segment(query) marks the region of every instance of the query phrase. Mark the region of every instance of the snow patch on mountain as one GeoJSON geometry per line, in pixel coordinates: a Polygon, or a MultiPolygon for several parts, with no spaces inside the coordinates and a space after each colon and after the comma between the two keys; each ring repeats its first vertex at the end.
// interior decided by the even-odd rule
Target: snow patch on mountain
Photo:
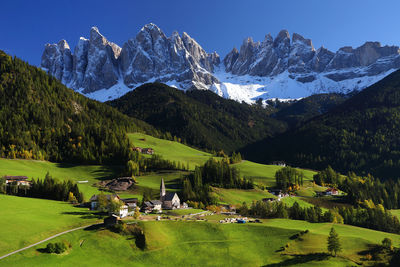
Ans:
{"type": "Polygon", "coordinates": [[[288,31],[282,30],[274,39],[269,33],[262,42],[254,42],[252,38],[245,38],[239,50],[235,48],[221,61],[217,53],[208,53],[192,38],[185,31],[181,35],[175,31],[169,38],[153,23],[146,25],[132,38],[123,44],[122,48],[106,39],[95,26],[91,30],[89,39],[81,37],[72,54],[67,42],[63,40],[55,44],[46,44],[42,57],[41,67],[66,85],[83,94],[100,102],[118,98],[144,83],[159,82],[184,90],[210,90],[225,98],[251,103],[260,98],[298,99],[317,93],[329,93],[334,92],[347,93],[354,90],[360,90],[373,84],[400,67],[400,49],[396,46],[382,46],[377,42],[368,42],[357,48],[343,47],[334,53],[323,47],[316,50],[311,40],[295,33],[291,37],[288,31]]]}

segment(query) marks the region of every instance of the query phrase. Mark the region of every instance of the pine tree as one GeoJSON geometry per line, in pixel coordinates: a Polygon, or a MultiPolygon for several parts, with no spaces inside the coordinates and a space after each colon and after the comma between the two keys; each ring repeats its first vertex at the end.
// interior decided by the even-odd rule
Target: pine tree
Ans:
{"type": "Polygon", "coordinates": [[[336,257],[337,253],[338,252],[342,251],[341,245],[340,243],[339,236],[333,227],[332,227],[329,234],[327,241],[328,241],[328,250],[330,253],[334,252],[334,256],[336,257]]]}

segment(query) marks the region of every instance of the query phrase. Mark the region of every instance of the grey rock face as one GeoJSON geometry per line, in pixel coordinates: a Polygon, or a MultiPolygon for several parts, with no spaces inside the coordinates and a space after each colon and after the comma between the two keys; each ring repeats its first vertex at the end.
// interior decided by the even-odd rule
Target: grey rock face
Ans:
{"type": "MultiPolygon", "coordinates": [[[[121,83],[125,86],[132,88],[149,81],[171,82],[182,89],[209,89],[230,97],[255,99],[248,90],[237,92],[232,90],[241,90],[238,85],[261,82],[268,83],[281,74],[290,81],[275,82],[273,86],[286,90],[293,86],[293,81],[301,86],[313,89],[318,88],[325,90],[341,89],[349,84],[347,80],[353,79],[352,84],[358,82],[354,79],[369,76],[377,76],[400,67],[400,52],[398,46],[383,46],[378,42],[368,42],[357,48],[343,47],[334,53],[323,47],[316,50],[311,40],[293,32],[292,37],[287,30],[281,30],[275,38],[268,33],[262,42],[256,42],[251,38],[245,38],[239,50],[235,48],[222,59],[225,71],[235,75],[221,75],[221,81],[215,76],[221,74],[214,71],[221,63],[218,53],[208,53],[192,38],[185,31],[180,35],[177,31],[168,37],[153,23],[146,25],[132,38],[123,44],[122,48],[106,39],[95,26],[91,29],[89,39],[80,38],[72,53],[67,41],[62,40],[56,44],[46,44],[42,57],[41,66],[51,74],[68,86],[86,94],[103,89],[108,89],[121,83]],[[257,78],[241,79],[242,75],[258,76],[257,78]],[[226,84],[235,84],[230,89],[226,84]],[[342,81],[340,87],[334,87],[342,81]],[[258,77],[267,77],[266,80],[258,77]]],[[[269,84],[265,84],[266,91],[270,90],[269,84]]],[[[113,90],[120,90],[117,85],[113,90]]],[[[363,87],[368,83],[364,81],[363,87]]]]}
{"type": "Polygon", "coordinates": [[[309,82],[314,80],[317,73],[328,73],[324,75],[334,81],[338,81],[355,78],[367,75],[371,76],[376,75],[394,68],[399,68],[400,53],[398,46],[384,46],[383,48],[379,42],[367,42],[363,45],[355,49],[351,47],[343,47],[334,53],[322,47],[315,51],[312,41],[296,33],[291,38],[287,30],[281,30],[274,40],[268,34],[262,43],[256,43],[250,38],[245,39],[239,51],[234,50],[225,57],[224,62],[226,71],[238,75],[249,75],[265,77],[271,77],[286,71],[290,72],[292,77],[299,75],[296,80],[302,82],[309,82]],[[363,70],[355,71],[354,68],[362,68],[363,70]]]}
{"type": "Polygon", "coordinates": [[[46,44],[45,49],[42,56],[42,67],[47,69],[52,75],[64,83],[68,83],[71,79],[72,65],[72,57],[69,45],[65,40],[61,40],[58,44],[46,44]]]}
{"type": "Polygon", "coordinates": [[[135,38],[131,39],[123,45],[121,56],[121,67],[124,83],[130,86],[147,81],[152,78],[156,78],[160,81],[173,79],[179,82],[184,82],[191,83],[200,89],[207,88],[201,84],[209,84],[209,80],[215,80],[211,73],[214,69],[214,66],[220,63],[219,55],[215,53],[209,54],[193,39],[185,32],[181,36],[175,31],[169,39],[155,24],[147,24],[141,30],[135,38]]]}
{"type": "Polygon", "coordinates": [[[125,43],[122,48],[106,39],[95,26],[91,29],[89,40],[81,37],[72,55],[68,46],[64,40],[57,44],[46,45],[42,58],[41,66],[54,76],[76,90],[83,89],[82,93],[89,93],[97,90],[110,88],[121,80],[129,87],[151,80],[164,81],[175,80],[189,88],[207,89],[211,83],[218,82],[212,74],[215,66],[220,64],[220,58],[216,52],[209,54],[193,39],[185,32],[181,36],[175,31],[169,38],[155,24],[146,24],[136,36],[125,43]]]}
{"type": "Polygon", "coordinates": [[[121,48],[115,44],[108,41],[105,37],[101,35],[96,27],[92,27],[89,40],[81,37],[72,55],[69,47],[65,39],[56,44],[46,44],[44,54],[43,52],[41,66],[54,76],[65,84],[70,86],[74,89],[83,89],[83,93],[89,93],[104,88],[109,88],[118,82],[119,76],[118,63],[117,63],[121,48]]]}

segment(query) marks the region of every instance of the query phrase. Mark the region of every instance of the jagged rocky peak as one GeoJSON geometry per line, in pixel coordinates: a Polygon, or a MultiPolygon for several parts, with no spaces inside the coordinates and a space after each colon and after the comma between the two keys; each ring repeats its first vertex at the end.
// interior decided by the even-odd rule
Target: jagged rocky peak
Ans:
{"type": "Polygon", "coordinates": [[[210,80],[215,80],[211,73],[216,65],[221,62],[217,53],[208,54],[198,43],[185,32],[180,36],[178,32],[173,32],[171,36],[167,37],[155,24],[151,23],[145,25],[134,38],[127,41],[123,46],[120,59],[121,63],[122,76],[125,84],[131,87],[154,78],[161,82],[171,80],[177,81],[186,87],[191,88],[193,84],[202,89],[208,86],[202,85],[210,80]],[[197,74],[204,69],[207,73],[197,74]]]}
{"type": "MultiPolygon", "coordinates": [[[[395,46],[384,46],[383,48],[379,42],[367,42],[363,45],[355,49],[349,46],[343,47],[334,53],[323,47],[317,50],[315,50],[311,40],[304,37],[297,33],[293,33],[291,38],[288,30],[281,30],[273,40],[272,35],[267,35],[260,46],[250,38],[245,39],[238,53],[232,52],[227,55],[223,61],[225,66],[226,71],[238,75],[243,75],[247,74],[255,76],[275,76],[286,71],[293,74],[304,75],[315,75],[315,73],[349,70],[349,73],[342,75],[327,75],[327,77],[336,80],[350,79],[352,76],[357,77],[350,68],[371,67],[366,71],[368,75],[376,75],[392,68],[396,68],[398,60],[380,60],[399,56],[399,47],[395,46]]],[[[312,81],[314,78],[300,79],[303,81],[312,81]]]]}
{"type": "Polygon", "coordinates": [[[62,82],[69,82],[71,77],[72,65],[72,57],[70,48],[66,40],[62,40],[55,44],[46,44],[45,49],[42,55],[42,61],[41,66],[62,82]]]}
{"type": "Polygon", "coordinates": [[[89,93],[104,88],[109,88],[118,82],[118,70],[117,59],[120,55],[121,49],[118,45],[108,41],[99,31],[97,27],[92,27],[90,31],[90,38],[86,39],[81,36],[72,56],[69,46],[65,40],[61,40],[58,44],[46,45],[42,58],[41,66],[54,76],[65,84],[75,89],[81,89],[85,93],[89,93]]]}
{"type": "Polygon", "coordinates": [[[175,31],[169,37],[153,22],[145,25],[130,39],[123,44],[122,48],[102,35],[97,27],[92,27],[88,38],[81,37],[75,47],[73,54],[66,40],[53,44],[46,44],[42,57],[41,66],[69,87],[95,98],[105,100],[117,97],[135,87],[147,82],[163,82],[185,90],[190,89],[208,89],[226,97],[250,102],[261,95],[265,98],[272,95],[285,98],[305,96],[311,92],[328,92],[363,89],[384,74],[400,67],[399,46],[383,46],[378,42],[368,42],[357,48],[343,47],[334,53],[323,47],[316,50],[311,40],[297,33],[289,34],[288,30],[282,30],[274,37],[267,33],[262,41],[255,41],[251,38],[245,38],[239,49],[234,48],[223,59],[224,70],[234,75],[227,75],[219,68],[215,71],[220,64],[220,57],[216,52],[210,53],[206,52],[197,41],[184,31],[181,35],[175,31]],[[270,93],[275,90],[281,90],[281,93],[270,93]],[[306,94],[295,93],[296,89],[306,94]],[[108,91],[96,92],[102,89],[108,89],[108,91]],[[246,75],[258,77],[244,77],[246,75]]]}

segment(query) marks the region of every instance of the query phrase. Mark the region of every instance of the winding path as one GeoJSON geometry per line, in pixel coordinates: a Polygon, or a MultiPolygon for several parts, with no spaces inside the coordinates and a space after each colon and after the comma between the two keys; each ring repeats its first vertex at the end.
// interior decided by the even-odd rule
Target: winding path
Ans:
{"type": "Polygon", "coordinates": [[[28,246],[14,251],[2,256],[0,256],[0,260],[12,255],[20,252],[35,246],[50,240],[62,235],[78,230],[86,228],[91,226],[100,225],[98,224],[90,224],[92,225],[88,225],[79,227],[62,232],[49,237],[36,243],[32,244],[28,246]]]}

